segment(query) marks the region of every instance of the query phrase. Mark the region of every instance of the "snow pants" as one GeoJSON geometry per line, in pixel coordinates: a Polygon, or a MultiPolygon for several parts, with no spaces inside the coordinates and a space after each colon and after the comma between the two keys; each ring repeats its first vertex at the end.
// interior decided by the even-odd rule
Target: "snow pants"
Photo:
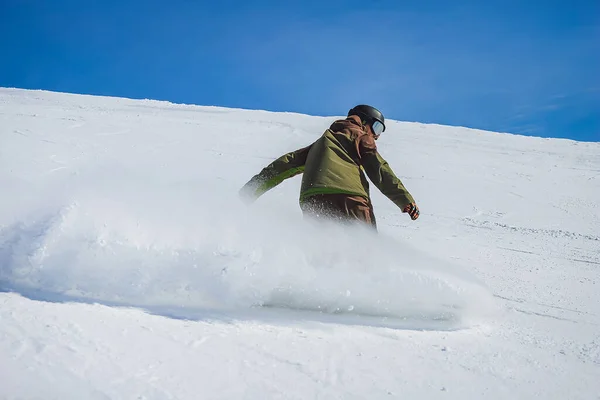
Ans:
{"type": "Polygon", "coordinates": [[[318,220],[323,219],[335,220],[343,222],[348,222],[359,221],[367,224],[376,230],[376,221],[372,205],[369,199],[361,196],[338,194],[320,194],[308,197],[301,202],[300,206],[304,216],[318,220]]]}

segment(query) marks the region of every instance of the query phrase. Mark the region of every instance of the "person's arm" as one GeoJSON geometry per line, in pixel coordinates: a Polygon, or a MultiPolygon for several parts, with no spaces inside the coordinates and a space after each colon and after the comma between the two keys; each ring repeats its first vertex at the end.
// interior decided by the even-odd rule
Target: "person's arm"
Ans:
{"type": "Polygon", "coordinates": [[[280,157],[264,168],[261,172],[250,179],[240,190],[240,195],[246,200],[253,201],[269,190],[280,184],[284,180],[303,173],[308,153],[312,145],[307,147],[288,153],[280,157]]]}
{"type": "MultiPolygon", "coordinates": [[[[358,146],[362,165],[368,177],[381,192],[405,212],[409,212],[406,208],[412,205],[416,208],[415,200],[405,187],[401,181],[395,174],[385,159],[379,154],[374,140],[371,136],[365,135],[359,139],[358,146]]],[[[416,220],[412,212],[410,217],[416,220]]],[[[418,218],[418,210],[416,216],[418,218]]]]}

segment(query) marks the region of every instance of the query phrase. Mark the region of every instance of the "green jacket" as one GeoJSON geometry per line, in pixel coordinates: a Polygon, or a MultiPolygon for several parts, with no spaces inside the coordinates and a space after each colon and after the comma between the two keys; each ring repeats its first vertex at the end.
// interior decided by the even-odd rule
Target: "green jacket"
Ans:
{"type": "Polygon", "coordinates": [[[369,185],[365,173],[378,189],[401,209],[415,201],[388,164],[378,153],[374,139],[362,126],[358,117],[351,116],[346,119],[334,122],[319,139],[309,146],[286,154],[271,163],[251,179],[241,190],[242,194],[254,200],[283,181],[300,173],[304,173],[300,192],[300,202],[309,197],[318,194],[340,194],[357,195],[370,199],[369,185]]]}

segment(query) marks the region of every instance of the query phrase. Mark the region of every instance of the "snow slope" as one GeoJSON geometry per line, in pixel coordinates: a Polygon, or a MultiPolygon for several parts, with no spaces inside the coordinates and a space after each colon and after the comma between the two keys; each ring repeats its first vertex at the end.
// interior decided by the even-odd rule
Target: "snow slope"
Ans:
{"type": "Polygon", "coordinates": [[[419,203],[423,215],[415,223],[373,188],[379,236],[355,227],[315,226],[303,220],[297,204],[299,176],[288,180],[249,207],[238,201],[237,190],[254,174],[279,155],[313,142],[334,118],[20,90],[0,88],[0,399],[338,399],[419,398],[443,399],[490,398],[600,399],[600,144],[526,137],[458,128],[391,121],[377,145],[419,203]]]}

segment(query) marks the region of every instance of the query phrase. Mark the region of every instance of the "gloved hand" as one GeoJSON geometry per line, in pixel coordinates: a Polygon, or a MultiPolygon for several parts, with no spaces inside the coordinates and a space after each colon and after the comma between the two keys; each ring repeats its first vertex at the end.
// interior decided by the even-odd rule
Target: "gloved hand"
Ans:
{"type": "Polygon", "coordinates": [[[412,220],[416,220],[419,217],[420,213],[419,209],[415,203],[411,203],[404,207],[403,212],[404,213],[408,213],[412,220]]]}

